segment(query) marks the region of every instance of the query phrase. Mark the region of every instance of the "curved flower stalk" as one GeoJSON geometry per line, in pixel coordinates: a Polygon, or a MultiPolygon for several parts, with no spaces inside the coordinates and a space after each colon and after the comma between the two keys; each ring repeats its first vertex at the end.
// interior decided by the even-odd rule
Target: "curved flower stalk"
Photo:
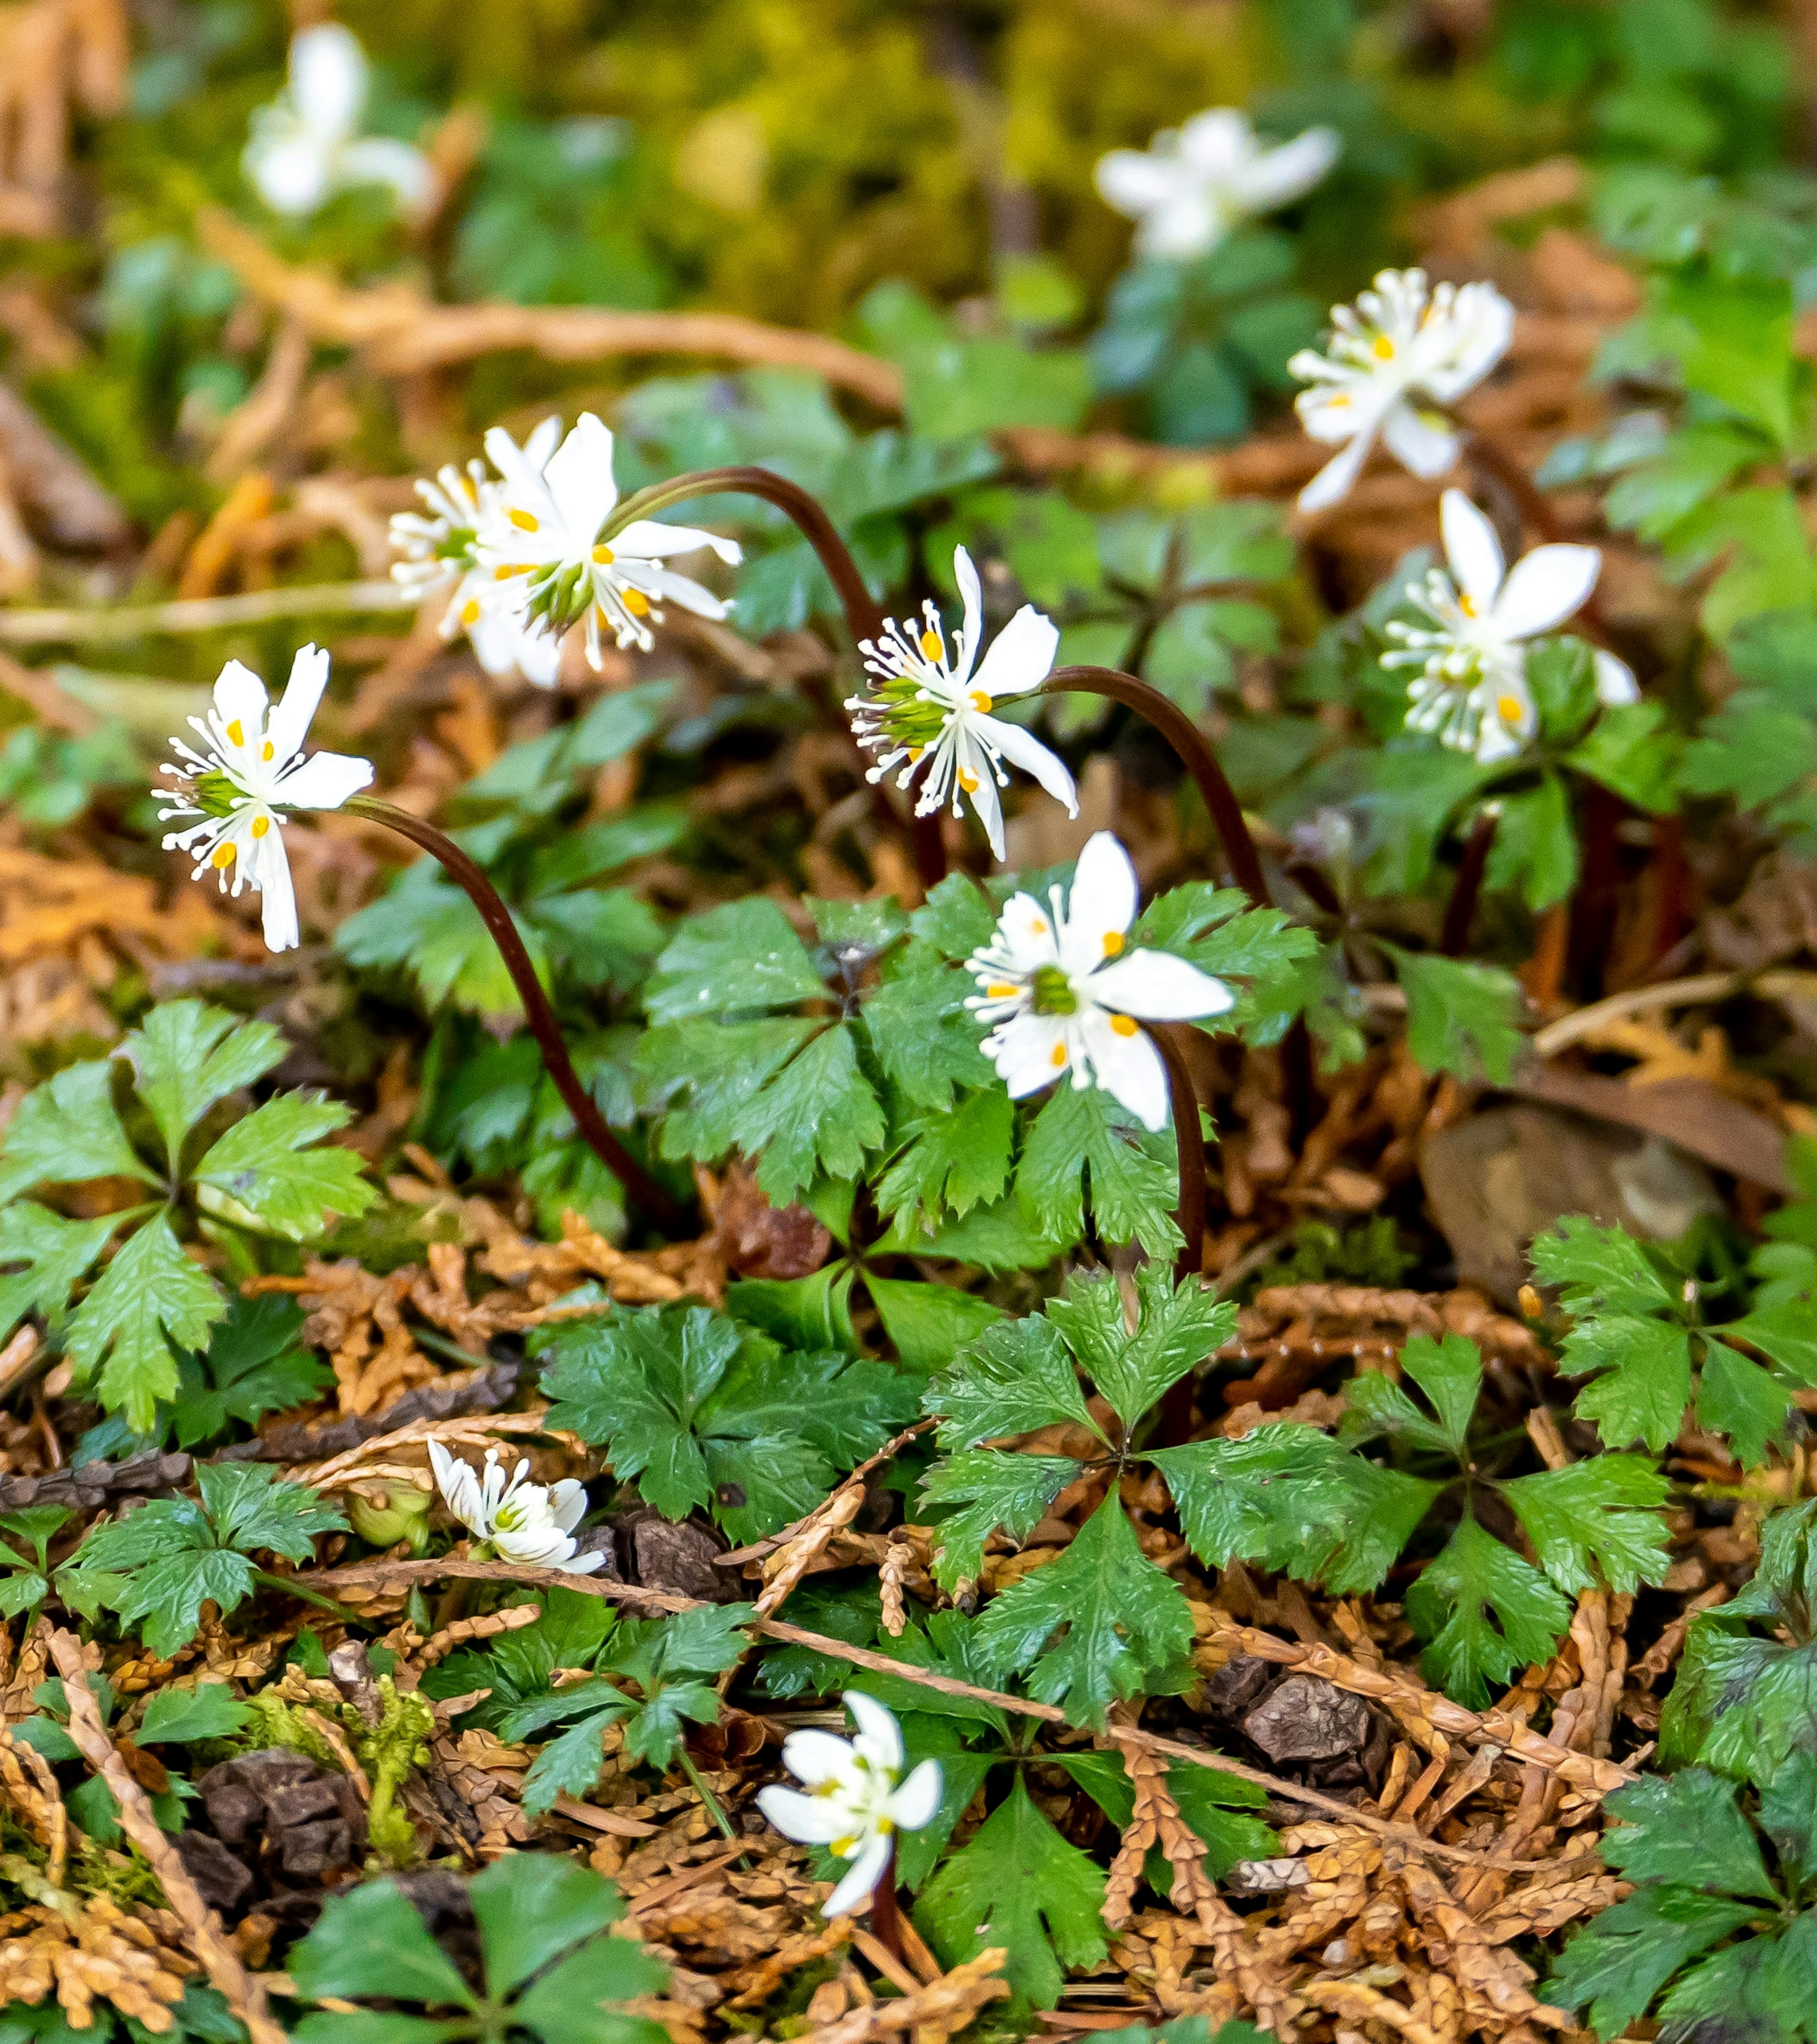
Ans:
{"type": "Polygon", "coordinates": [[[900,764],[897,786],[905,790],[920,777],[916,816],[936,815],[950,798],[954,816],[962,815],[961,793],[968,798],[998,861],[1005,856],[1000,787],[1009,785],[1003,760],[1021,767],[1076,816],[1078,804],[1073,778],[1062,760],[1030,732],[990,714],[996,701],[1024,696],[1039,688],[1051,670],[1059,636],[1057,626],[1031,605],[1019,609],[979,659],[983,630],[982,589],[969,552],[962,546],[955,549],[955,574],[963,604],[963,620],[949,645],[933,601],[925,604],[922,626],[887,619],[878,637],[859,642],[865,666],[874,681],[870,693],[846,701],[859,747],[882,755],[867,777],[874,785],[900,764]]]}
{"type": "Polygon", "coordinates": [[[526,1566],[544,1567],[576,1573],[592,1573],[606,1558],[600,1553],[578,1554],[573,1533],[587,1509],[585,1489],[576,1479],[564,1479],[549,1487],[529,1481],[530,1462],[521,1459],[508,1480],[503,1472],[498,1449],[488,1449],[481,1474],[432,1439],[428,1446],[436,1485],[450,1512],[478,1538],[478,1558],[497,1558],[526,1566]]]}
{"type": "Polygon", "coordinates": [[[298,219],[315,213],[340,190],[373,184],[389,187],[405,215],[418,215],[428,209],[437,182],[429,160],[421,152],[399,140],[359,135],[368,90],[369,67],[358,39],[344,26],[330,21],[302,30],[290,41],[286,88],[275,103],[255,110],[241,162],[244,173],[266,204],[275,212],[298,219]]]}
{"type": "Polygon", "coordinates": [[[263,681],[239,662],[229,661],[217,679],[207,717],[188,720],[203,743],[200,751],[179,737],[171,742],[179,759],[161,767],[175,785],[159,792],[170,805],[159,812],[162,821],[198,818],[164,836],[163,846],[192,855],[196,879],[214,871],[222,890],[236,897],[248,886],[261,894],[264,941],[274,953],[297,946],[300,940],[294,893],[282,832],[288,812],[339,809],[374,778],[371,761],[326,751],[304,759],[303,743],[328,678],[329,655],[312,644],[296,653],[283,697],[274,709],[263,681]]]}
{"type": "Polygon", "coordinates": [[[851,1691],[843,1699],[859,1729],[852,1741],[813,1728],[791,1732],[783,1742],[782,1762],[806,1791],[774,1785],[760,1790],[756,1800],[764,1815],[783,1835],[797,1842],[826,1846],[851,1865],[821,1907],[828,1919],[871,1907],[878,1935],[893,1948],[896,1938],[893,1872],[897,1834],[925,1827],[939,1808],[943,1773],[937,1761],[924,1760],[903,1779],[905,1754],[898,1721],[885,1706],[862,1692],[851,1691]]]}
{"type": "Polygon", "coordinates": [[[1115,149],[1098,159],[1093,180],[1107,205],[1138,222],[1134,245],[1140,256],[1162,259],[1191,259],[1215,248],[1243,221],[1287,205],[1322,182],[1341,154],[1342,139],[1330,128],[1310,129],[1288,143],[1270,147],[1258,141],[1247,115],[1238,109],[1220,108],[1200,112],[1177,130],[1158,131],[1146,151],[1115,149]]]}
{"type": "MultiPolygon", "coordinates": [[[[1600,554],[1596,548],[1560,544],[1542,545],[1507,570],[1493,525],[1462,491],[1452,488],[1441,500],[1441,525],[1450,572],[1435,568],[1405,594],[1430,623],[1419,626],[1391,620],[1385,629],[1398,645],[1381,656],[1385,668],[1413,670],[1405,725],[1489,764],[1519,755],[1537,729],[1537,715],[1526,678],[1527,642],[1556,629],[1587,602],[1600,573],[1600,554]]],[[[1633,703],[1639,694],[1633,673],[1615,655],[1599,647],[1594,655],[1597,696],[1606,704],[1633,703]]]]}
{"type": "Polygon", "coordinates": [[[502,478],[487,501],[472,551],[478,568],[509,589],[511,602],[541,632],[559,639],[570,626],[585,620],[588,659],[596,669],[601,663],[601,627],[609,628],[619,648],[652,649],[665,601],[716,621],[728,616],[729,605],[699,583],[664,565],[672,557],[708,548],[732,566],[743,559],[738,543],[705,530],[636,518],[608,527],[620,500],[613,474],[613,436],[594,413],[583,413],[561,444],[546,452],[538,436],[522,449],[500,428],[486,435],[486,451],[502,478]]]}
{"type": "Polygon", "coordinates": [[[1485,376],[1505,353],[1512,336],[1514,308],[1491,283],[1429,286],[1422,270],[1382,271],[1355,304],[1332,309],[1334,331],[1327,354],[1303,349],[1289,359],[1289,371],[1311,385],[1296,399],[1296,409],[1309,436],[1342,449],[1301,491],[1298,501],[1304,512],[1327,508],[1347,495],[1377,438],[1405,467],[1420,478],[1435,478],[1452,466],[1461,450],[1460,434],[1437,406],[1451,407],[1485,376]]]}
{"type": "MultiPolygon", "coordinates": [[[[479,534],[495,513],[501,486],[476,459],[463,471],[451,463],[415,486],[427,513],[394,513],[389,525],[392,544],[404,557],[392,567],[393,578],[421,603],[445,590],[449,601],[440,628],[445,640],[464,631],[482,668],[495,678],[517,672],[538,686],[553,687],[559,673],[560,636],[536,628],[524,606],[522,582],[501,582],[476,558],[479,534]]],[[[553,416],[537,425],[521,451],[522,461],[540,471],[561,440],[561,420],[553,416]]]]}

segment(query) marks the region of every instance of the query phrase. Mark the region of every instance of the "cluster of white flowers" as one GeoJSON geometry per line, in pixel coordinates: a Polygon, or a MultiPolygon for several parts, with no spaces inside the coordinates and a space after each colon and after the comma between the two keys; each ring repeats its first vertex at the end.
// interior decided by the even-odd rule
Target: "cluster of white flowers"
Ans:
{"type": "Polygon", "coordinates": [[[300,31],[290,44],[287,87],[274,104],[255,111],[242,160],[247,178],[272,211],[298,219],[313,214],[341,190],[374,184],[390,188],[402,212],[414,216],[428,209],[436,189],[434,171],[424,153],[402,141],[359,134],[370,83],[367,62],[355,36],[339,23],[324,23],[300,31]]]}
{"type": "Polygon", "coordinates": [[[574,1573],[591,1573],[604,1564],[603,1553],[578,1553],[574,1532],[587,1509],[584,1486],[574,1479],[564,1479],[549,1487],[529,1481],[530,1463],[521,1459],[508,1480],[504,1474],[497,1448],[487,1450],[482,1475],[432,1439],[428,1447],[436,1482],[451,1513],[478,1537],[477,1554],[527,1566],[544,1567],[574,1573]]]}
{"type": "Polygon", "coordinates": [[[202,743],[200,751],[179,737],[171,741],[179,759],[162,766],[174,784],[156,792],[169,805],[159,812],[163,821],[194,818],[164,836],[164,848],[187,851],[195,860],[194,878],[214,871],[222,889],[236,897],[248,886],[261,894],[264,941],[274,953],[297,946],[300,940],[294,894],[282,831],[287,811],[336,809],[373,781],[374,766],[365,759],[325,751],[303,759],[303,742],[328,682],[330,656],[312,644],[297,652],[283,697],[274,709],[262,680],[237,661],[229,662],[217,682],[208,717],[188,720],[202,743]]]}
{"type": "MultiPolygon", "coordinates": [[[[1413,670],[1406,725],[1489,764],[1519,754],[1535,733],[1538,719],[1525,672],[1527,641],[1556,629],[1586,601],[1600,572],[1600,550],[1579,545],[1547,544],[1531,551],[1505,574],[1503,553],[1492,523],[1461,490],[1452,489],[1441,500],[1441,524],[1450,571],[1435,569],[1405,593],[1431,624],[1419,627],[1391,620],[1385,630],[1398,645],[1382,656],[1385,667],[1413,670]]],[[[1614,654],[1599,649],[1594,656],[1597,694],[1606,705],[1633,702],[1639,693],[1632,672],[1614,654]]]]}
{"type": "Polygon", "coordinates": [[[1291,203],[1323,181],[1341,153],[1341,139],[1331,129],[1315,127],[1287,143],[1270,147],[1259,142],[1245,113],[1223,107],[1204,111],[1174,129],[1158,132],[1147,151],[1115,149],[1098,160],[1094,174],[1098,192],[1113,209],[1139,221],[1135,246],[1144,257],[1189,260],[1215,248],[1241,221],[1291,203]]]}

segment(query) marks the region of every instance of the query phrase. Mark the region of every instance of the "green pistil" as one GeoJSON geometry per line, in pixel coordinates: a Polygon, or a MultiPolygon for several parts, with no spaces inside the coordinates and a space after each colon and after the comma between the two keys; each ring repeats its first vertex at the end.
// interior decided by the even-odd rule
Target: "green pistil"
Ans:
{"type": "Polygon", "coordinates": [[[1049,964],[1037,968],[1033,982],[1033,1012],[1043,1016],[1065,1016],[1077,1013],[1079,1003],[1066,973],[1059,966],[1049,964]]]}
{"type": "Polygon", "coordinates": [[[210,817],[219,819],[232,815],[236,801],[244,799],[245,792],[225,774],[214,770],[196,774],[190,787],[195,805],[210,817]]]}
{"type": "Polygon", "coordinates": [[[529,617],[542,623],[552,636],[559,636],[585,617],[594,600],[594,582],[590,567],[575,563],[558,571],[542,571],[532,578],[528,605],[529,617]]]}
{"type": "Polygon", "coordinates": [[[477,530],[468,528],[451,528],[444,537],[436,543],[433,550],[434,557],[439,559],[466,564],[471,563],[478,536],[477,530]]]}
{"type": "Polygon", "coordinates": [[[949,713],[945,707],[922,694],[920,683],[910,677],[893,677],[877,683],[871,694],[878,722],[885,736],[893,743],[918,752],[937,743],[942,736],[949,713]]]}

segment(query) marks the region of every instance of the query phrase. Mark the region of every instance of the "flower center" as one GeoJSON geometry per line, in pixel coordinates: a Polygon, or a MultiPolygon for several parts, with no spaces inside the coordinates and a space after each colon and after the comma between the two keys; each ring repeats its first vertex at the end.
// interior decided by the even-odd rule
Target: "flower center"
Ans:
{"type": "Polygon", "coordinates": [[[938,743],[944,731],[950,713],[946,707],[924,694],[920,683],[912,677],[892,677],[876,682],[871,701],[864,706],[876,720],[882,735],[890,743],[907,747],[913,755],[938,743]]]}
{"type": "Polygon", "coordinates": [[[194,775],[190,786],[197,807],[211,818],[225,818],[233,814],[236,803],[244,799],[244,792],[233,778],[224,772],[212,770],[194,775]]]}
{"type": "Polygon", "coordinates": [[[1064,970],[1056,964],[1044,964],[1037,968],[1033,978],[1033,1011],[1042,1016],[1069,1016],[1078,1012],[1079,1001],[1064,970]]]}

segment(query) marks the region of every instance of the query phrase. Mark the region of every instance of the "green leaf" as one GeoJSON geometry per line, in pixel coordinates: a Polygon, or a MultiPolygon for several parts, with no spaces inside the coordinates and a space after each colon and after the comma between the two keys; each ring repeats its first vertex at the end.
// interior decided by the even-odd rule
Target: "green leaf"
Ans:
{"type": "Polygon", "coordinates": [[[0,1142],[0,1203],[40,1184],[74,1183],[102,1178],[127,1177],[157,1187],[160,1179],[134,1152],[112,1102],[113,1066],[109,1060],[71,1065],[21,1099],[0,1142]]]}
{"type": "Polygon", "coordinates": [[[1108,1273],[1091,1277],[1076,1273],[1069,1281],[1065,1297],[1050,1301],[1043,1311],[1068,1342],[1078,1362],[1122,1421],[1126,1436],[1171,1385],[1211,1355],[1236,1332],[1237,1310],[1234,1301],[1217,1302],[1194,1277],[1176,1285],[1167,1266],[1150,1262],[1136,1276],[1139,1319],[1133,1335],[1127,1327],[1120,1289],[1108,1273]]]}
{"type": "Polygon", "coordinates": [[[1696,1412],[1700,1425],[1729,1437],[1738,1458],[1747,1467],[1757,1467],[1765,1461],[1769,1448],[1784,1439],[1794,1406],[1790,1392],[1767,1370],[1719,1340],[1707,1340],[1698,1388],[1696,1412]]]}
{"type": "Polygon", "coordinates": [[[993,1946],[1007,1950],[1006,1975],[1016,1992],[1037,2008],[1057,2006],[1068,1970],[1096,1966],[1108,1950],[1101,1916],[1105,1891],[1104,1875],[1087,1854],[1067,1843],[1035,1807],[1018,1773],[1007,1797],[962,1849],[949,1858],[924,1888],[913,1912],[916,1924],[948,1969],[993,1946]]]}
{"type": "Polygon", "coordinates": [[[1464,1337],[1449,1334],[1436,1343],[1425,1335],[1411,1338],[1402,1353],[1404,1372],[1426,1396],[1437,1418],[1430,1420],[1398,1385],[1377,1373],[1362,1373],[1348,1389],[1346,1411],[1341,1437],[1346,1440],[1387,1432],[1420,1447],[1462,1458],[1466,1454],[1467,1434],[1482,1384],[1482,1366],[1477,1344],[1464,1337]]]}
{"type": "Polygon", "coordinates": [[[1459,1523],[1449,1543],[1409,1589],[1405,1600],[1408,1616],[1417,1631],[1430,1641],[1420,1663],[1429,1681],[1470,1708],[1487,1708],[1490,1682],[1503,1682],[1526,1662],[1548,1660],[1571,1619],[1573,1606],[1540,1571],[1497,1540],[1471,1517],[1459,1523]]]}
{"type": "Polygon", "coordinates": [[[1784,1376],[1801,1388],[1817,1388],[1817,1302],[1793,1298],[1726,1324],[1718,1331],[1725,1342],[1743,1342],[1762,1351],[1784,1376]]]}
{"type": "Polygon", "coordinates": [[[1777,1901],[1777,1892],[1766,1869],[1754,1830],[1738,1805],[1736,1786],[1703,1768],[1693,1765],[1669,1777],[1649,1777],[1611,1794],[1605,1806],[1619,1823],[1607,1831],[1597,1849],[1607,1864],[1631,1881],[1662,1882],[1719,1895],[1777,1901]]]}
{"type": "Polygon", "coordinates": [[[1571,2010],[1588,2008],[1589,2026],[1601,2039],[1614,2038],[1645,2013],[1658,1992],[1684,1964],[1754,1919],[1758,1911],[1750,1904],[1715,1900],[1693,1888],[1648,1885],[1600,1913],[1571,1937],[1545,1987],[1546,2000],[1571,2010]]]}
{"type": "Polygon", "coordinates": [[[1569,1216],[1535,1238],[1530,1254],[1538,1281],[1560,1288],[1561,1302],[1572,1315],[1581,1316],[1596,1309],[1639,1316],[1671,1309],[1676,1303],[1674,1294],[1638,1242],[1620,1228],[1602,1227],[1581,1216],[1569,1216]]]}
{"type": "Polygon", "coordinates": [[[1495,1084],[1507,1084],[1525,1039],[1515,1022],[1519,1011],[1520,989],[1512,976],[1500,967],[1425,954],[1415,954],[1385,944],[1408,999],[1407,1043],[1419,1068],[1430,1074],[1449,1073],[1467,1081],[1485,1078],[1495,1084]]]}
{"type": "Polygon", "coordinates": [[[924,968],[891,974],[865,1001],[862,1012],[868,1039],[885,1078],[916,1107],[944,1111],[950,1108],[955,1085],[989,1088],[997,1099],[994,1070],[979,1047],[983,1032],[964,1004],[978,989],[970,974],[935,962],[924,968]]]}
{"type": "Polygon", "coordinates": [[[1147,1676],[1186,1650],[1193,1634],[1191,1612],[1180,1587],[1143,1554],[1114,1488],[1055,1561],[1024,1576],[990,1602],[979,1624],[981,1650],[1000,1671],[1029,1670],[1029,1689],[1037,1700],[1060,1704],[1073,1723],[1101,1727],[1112,1701],[1135,1694],[1147,1676]]]}
{"type": "Polygon", "coordinates": [[[670,2032],[655,2019],[630,2015],[614,2004],[661,1993],[670,1981],[669,1969],[655,1954],[633,1940],[609,1936],[597,1938],[557,1965],[517,2000],[513,2012],[517,2021],[541,2034],[547,2044],[668,2044],[670,2032]]]}
{"type": "Polygon", "coordinates": [[[964,1093],[955,1105],[911,1120],[902,1130],[908,1141],[876,1182],[875,1197],[879,1211],[908,1231],[934,1224],[947,1213],[959,1216],[1001,1198],[1008,1185],[1016,1125],[1014,1106],[1001,1087],[964,1093]]]}
{"type": "Polygon", "coordinates": [[[1566,898],[1576,884],[1579,865],[1576,840],[1565,786],[1558,775],[1547,774],[1538,788],[1500,799],[1500,815],[1485,874],[1488,887],[1496,891],[1519,883],[1523,901],[1536,912],[1566,898]]]}
{"type": "Polygon", "coordinates": [[[1650,701],[1604,707],[1588,734],[1565,755],[1565,762],[1641,809],[1657,816],[1671,815],[1678,807],[1677,796],[1685,749],[1682,740],[1667,728],[1665,706],[1650,701]]]}
{"type": "Polygon", "coordinates": [[[984,1299],[950,1285],[921,1281],[888,1280],[867,1276],[866,1285],[885,1333],[907,1369],[923,1374],[935,1369],[1001,1317],[1001,1309],[984,1299]]]}
{"type": "Polygon", "coordinates": [[[1151,1138],[1107,1095],[1095,1087],[1080,1089],[1063,1084],[1050,1098],[1035,1118],[1016,1178],[1016,1193],[1044,1231],[1055,1239],[1075,1240],[1082,1231],[1087,1185],[1094,1225],[1104,1240],[1120,1243],[1139,1239],[1153,1256],[1170,1255],[1178,1245],[1178,1231],[1171,1217],[1177,1193],[1177,1159],[1171,1136],[1151,1138]]]}
{"type": "Polygon", "coordinates": [[[1100,1439],[1103,1438],[1087,1407],[1072,1358],[1058,1326],[1043,1314],[1001,1322],[988,1328],[956,1357],[950,1371],[936,1377],[924,1397],[924,1409],[939,1420],[935,1437],[944,1449],[966,1448],[1054,1424],[1076,1424],[1100,1439]]]}
{"type": "Polygon", "coordinates": [[[288,1954],[287,1969],[300,1993],[312,1999],[374,1996],[474,2010],[477,2000],[430,1934],[417,1911],[390,1879],[380,1879],[327,1900],[314,1929],[288,1954]]]}
{"type": "Polygon", "coordinates": [[[1081,1473],[1081,1464],[1069,1458],[964,1450],[946,1458],[925,1479],[924,1494],[931,1505],[958,1507],[937,1520],[934,1574],[942,1587],[950,1590],[962,1580],[976,1581],[981,1572],[984,1543],[1000,1527],[1018,1543],[1025,1539],[1062,1489],[1081,1473]]]}
{"type": "Polygon", "coordinates": [[[723,905],[685,922],[660,957],[644,992],[646,1012],[657,1024],[786,1006],[803,1000],[827,997],[828,989],[778,905],[766,896],[723,905]]]}
{"type": "Polygon", "coordinates": [[[118,1213],[83,1221],[71,1221],[33,1202],[21,1201],[0,1209],[0,1270],[14,1266],[0,1278],[0,1340],[3,1340],[27,1314],[36,1312],[54,1324],[62,1320],[75,1285],[94,1265],[123,1220],[118,1213]]]}
{"type": "Polygon", "coordinates": [[[751,1102],[820,1026],[811,1021],[779,1018],[725,1025],[699,1021],[651,1029],[640,1040],[632,1058],[636,1070],[671,1105],[663,1128],[662,1148],[665,1158],[716,1162],[739,1143],[751,1102]]]}
{"type": "Polygon", "coordinates": [[[577,1695],[548,1700],[548,1708],[531,1706],[508,1716],[501,1723],[501,1735],[514,1742],[536,1735],[560,1711],[575,1715],[578,1720],[543,1746],[524,1778],[521,1795],[524,1808],[532,1816],[545,1814],[563,1795],[583,1800],[597,1782],[604,1762],[603,1734],[607,1726],[630,1715],[636,1707],[605,1685],[586,1685],[597,1708],[585,1709],[589,1698],[577,1695]]]}
{"type": "Polygon", "coordinates": [[[951,874],[935,885],[920,906],[910,913],[909,925],[915,936],[929,943],[950,960],[962,960],[990,942],[997,919],[989,899],[976,882],[965,874],[951,874]]]}
{"type": "Polygon", "coordinates": [[[227,1311],[227,1301],[216,1281],[182,1252],[167,1215],[159,1212],[144,1224],[122,1245],[69,1322],[66,1346],[82,1381],[94,1382],[102,1403],[109,1411],[121,1411],[136,1432],[150,1431],[159,1400],[170,1398],[179,1386],[178,1362],[172,1347],[197,1349],[205,1345],[210,1328],[227,1311]]]}
{"type": "Polygon", "coordinates": [[[1596,1424],[1609,1447],[1620,1447],[1638,1439],[1657,1453],[1662,1451],[1678,1434],[1692,1385],[1690,1340],[1683,1329],[1670,1324],[1613,1314],[1574,1327],[1561,1347],[1561,1372],[1573,1377],[1601,1372],[1575,1399],[1575,1415],[1596,1424]]]}
{"type": "Polygon", "coordinates": [[[231,1012],[192,999],[161,1005],[150,1012],[141,1028],[124,1039],[117,1054],[127,1060],[134,1072],[137,1093],[150,1110],[164,1144],[171,1177],[178,1175],[183,1139],[211,1105],[266,1074],[282,1061],[286,1047],[279,1031],[267,1022],[242,1023],[231,1012]]]}
{"type": "Polygon", "coordinates": [[[1792,436],[1792,301],[1790,286],[1781,279],[1746,278],[1700,267],[1656,275],[1650,280],[1646,328],[1654,345],[1675,358],[1688,389],[1711,398],[1766,431],[1783,447],[1792,436]]]}
{"type": "Polygon", "coordinates": [[[1558,1588],[1569,1596],[1600,1584],[1624,1593],[1632,1593],[1642,1582],[1658,1583],[1669,1564],[1669,1531],[1661,1515],[1670,1494],[1669,1485],[1650,1462],[1636,1456],[1607,1452],[1575,1463],[1504,1481],[1501,1492],[1533,1543],[1536,1558],[1558,1588]]]}
{"type": "Polygon", "coordinates": [[[187,1689],[165,1688],[154,1692],[134,1736],[140,1746],[163,1742],[184,1743],[232,1737],[243,1728],[252,1715],[225,1683],[209,1683],[187,1689]]]}
{"type": "MultiPolygon", "coordinates": [[[[482,1016],[521,1016],[522,1003],[495,943],[474,904],[463,891],[444,878],[438,862],[426,857],[403,870],[384,895],[341,921],[334,935],[336,951],[355,967],[407,967],[432,1012],[448,1003],[482,1016]]],[[[513,920],[540,978],[547,982],[547,963],[542,937],[532,924],[521,916],[513,920]]]]}
{"type": "Polygon", "coordinates": [[[379,1196],[364,1175],[364,1161],[355,1151],[336,1146],[306,1147],[348,1124],[351,1111],[341,1104],[293,1092],[270,1099],[225,1131],[196,1166],[194,1176],[206,1208],[209,1189],[223,1197],[216,1204],[243,1210],[255,1224],[293,1241],[305,1241],[322,1232],[332,1215],[357,1219],[379,1196]]]}
{"type": "Polygon", "coordinates": [[[818,1176],[851,1180],[863,1172],[866,1154],[882,1143],[887,1130],[881,1105],[859,1066],[851,1025],[841,1021],[823,1031],[758,1094],[739,1118],[736,1141],[746,1155],[757,1160],[757,1182],[774,1205],[786,1205],[818,1176]]]}

